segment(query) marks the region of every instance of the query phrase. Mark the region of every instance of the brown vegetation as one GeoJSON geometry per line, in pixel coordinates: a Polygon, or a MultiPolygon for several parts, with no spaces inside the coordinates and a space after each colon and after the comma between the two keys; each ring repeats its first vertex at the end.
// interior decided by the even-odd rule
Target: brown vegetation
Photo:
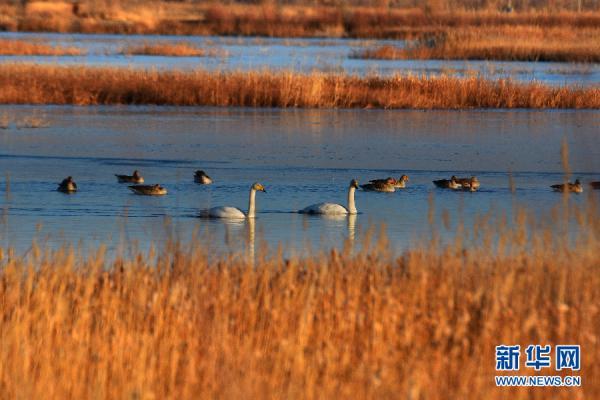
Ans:
{"type": "Polygon", "coordinates": [[[83,105],[106,104],[139,104],[274,107],[329,108],[416,108],[420,109],[505,108],[600,108],[600,87],[552,87],[537,83],[518,83],[508,80],[489,81],[481,78],[423,77],[398,76],[388,77],[359,77],[340,74],[279,72],[215,72],[203,70],[187,71],[164,71],[101,67],[68,67],[12,64],[2,64],[0,68],[0,103],[31,104],[74,104],[83,105]]]}
{"type": "Polygon", "coordinates": [[[170,56],[179,57],[198,57],[207,55],[207,51],[188,43],[171,43],[165,42],[151,43],[147,42],[141,45],[130,45],[125,47],[122,51],[123,54],[132,55],[170,56]]]}
{"type": "Polygon", "coordinates": [[[369,59],[445,59],[528,61],[587,62],[600,62],[600,28],[588,29],[525,27],[496,27],[494,28],[481,28],[459,29],[445,33],[423,35],[418,40],[408,44],[406,48],[398,48],[389,45],[355,51],[350,57],[369,59]]]}
{"type": "Polygon", "coordinates": [[[26,7],[20,7],[17,2],[0,3],[0,29],[15,31],[41,31],[90,33],[243,35],[298,37],[406,38],[427,32],[445,31],[459,27],[482,26],[542,26],[546,27],[567,26],[576,28],[597,27],[600,23],[598,2],[583,0],[585,12],[577,13],[573,10],[574,2],[567,1],[536,5],[531,0],[521,6],[518,1],[512,1],[520,12],[510,13],[499,12],[506,2],[499,0],[494,3],[478,1],[448,2],[432,0],[423,3],[422,8],[413,8],[415,3],[399,4],[388,8],[385,2],[360,2],[370,6],[362,8],[344,1],[344,6],[317,5],[313,3],[279,4],[275,2],[259,5],[233,3],[223,4],[206,2],[136,1],[104,2],[81,0],[75,3],[56,1],[51,2],[29,1],[26,7]]]}
{"type": "Polygon", "coordinates": [[[5,39],[0,39],[0,56],[76,56],[85,54],[85,50],[75,47],[66,47],[54,46],[41,42],[37,42],[21,40],[5,39]]]}
{"type": "MultiPolygon", "coordinates": [[[[600,397],[598,334],[600,330],[600,234],[596,200],[591,198],[588,210],[572,209],[548,223],[518,212],[509,225],[504,218],[478,217],[472,231],[442,250],[436,240],[395,257],[384,240],[355,254],[352,249],[286,259],[277,254],[261,254],[254,264],[243,257],[209,258],[197,241],[186,247],[171,243],[157,256],[134,253],[130,258],[107,261],[102,250],[84,257],[70,250],[50,251],[34,244],[25,259],[0,249],[0,398],[89,399],[216,399],[319,399],[342,398],[381,399],[563,399],[600,397]],[[495,388],[495,345],[520,344],[522,349],[531,344],[580,344],[582,351],[582,388],[495,388]],[[580,233],[569,242],[561,233],[569,212],[580,233]]],[[[522,354],[520,374],[535,374],[525,367],[522,354]]],[[[541,375],[562,374],[551,369],[541,375]]]]}

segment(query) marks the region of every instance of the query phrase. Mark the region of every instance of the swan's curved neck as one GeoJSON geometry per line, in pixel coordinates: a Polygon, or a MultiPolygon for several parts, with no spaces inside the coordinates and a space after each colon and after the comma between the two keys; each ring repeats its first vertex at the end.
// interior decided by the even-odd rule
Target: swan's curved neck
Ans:
{"type": "Polygon", "coordinates": [[[249,198],[249,203],[247,217],[250,218],[254,218],[255,216],[255,204],[256,190],[252,188],[250,191],[249,198]]]}
{"type": "Polygon", "coordinates": [[[351,186],[350,185],[348,192],[348,210],[349,214],[357,214],[357,210],[355,204],[355,187],[351,186]]]}

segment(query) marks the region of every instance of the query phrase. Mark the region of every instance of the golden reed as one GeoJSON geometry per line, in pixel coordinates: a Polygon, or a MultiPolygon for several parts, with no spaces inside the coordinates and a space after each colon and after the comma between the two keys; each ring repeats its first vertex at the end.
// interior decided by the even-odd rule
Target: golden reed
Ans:
{"type": "Polygon", "coordinates": [[[486,215],[476,218],[472,231],[444,248],[435,240],[396,256],[384,239],[355,253],[350,248],[297,258],[261,252],[254,264],[240,256],[208,258],[201,241],[185,246],[170,241],[159,254],[135,254],[108,262],[102,250],[85,256],[68,249],[53,251],[33,245],[26,257],[16,257],[12,251],[0,252],[0,398],[5,399],[124,399],[319,399],[336,398],[369,399],[563,399],[600,397],[600,345],[600,224],[596,199],[590,199],[589,210],[575,209],[544,222],[519,211],[509,225],[505,218],[486,215]],[[495,388],[495,345],[520,344],[522,348],[530,343],[582,345],[581,388],[495,388]],[[562,215],[577,226],[579,234],[571,240],[564,240],[562,215]]]}
{"type": "Polygon", "coordinates": [[[438,0],[424,2],[421,8],[388,7],[389,2],[345,2],[339,6],[329,6],[301,3],[292,5],[273,2],[257,5],[235,3],[221,4],[210,2],[136,1],[100,2],[92,0],[65,1],[0,2],[0,29],[10,31],[40,31],[90,33],[214,35],[302,37],[406,38],[421,33],[470,26],[545,26],[597,27],[600,22],[599,6],[586,1],[584,12],[573,12],[573,1],[538,1],[525,7],[519,3],[519,12],[509,13],[499,12],[506,1],[484,2],[475,3],[438,0]]]}
{"type": "Polygon", "coordinates": [[[55,46],[39,41],[12,40],[10,39],[0,39],[0,56],[11,56],[15,55],[36,56],[76,56],[85,54],[84,50],[74,47],[67,47],[55,46]]]}
{"type": "Polygon", "coordinates": [[[0,103],[23,104],[66,104],[85,105],[108,104],[134,104],[274,107],[337,108],[382,108],[453,109],[476,108],[600,108],[600,87],[553,87],[538,83],[519,83],[508,80],[491,81],[482,78],[424,77],[399,76],[387,77],[362,77],[339,74],[259,71],[244,72],[180,71],[159,71],[108,67],[56,66],[21,64],[0,64],[0,103]]]}
{"type": "Polygon", "coordinates": [[[453,59],[527,61],[582,62],[600,62],[600,29],[574,29],[570,27],[558,27],[554,28],[538,27],[474,27],[465,29],[459,28],[451,30],[421,35],[417,40],[408,43],[406,47],[400,48],[391,45],[355,50],[350,57],[366,59],[439,59],[446,60],[453,59]]]}
{"type": "Polygon", "coordinates": [[[160,56],[183,57],[198,57],[207,55],[207,52],[203,49],[188,43],[179,43],[157,42],[155,43],[147,42],[140,45],[128,45],[123,48],[122,53],[128,55],[143,55],[160,56]]]}

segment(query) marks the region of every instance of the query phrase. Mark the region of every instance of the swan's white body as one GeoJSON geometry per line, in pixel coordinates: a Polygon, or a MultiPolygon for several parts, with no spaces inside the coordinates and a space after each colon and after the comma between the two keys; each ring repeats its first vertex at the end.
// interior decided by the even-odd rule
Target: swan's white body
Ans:
{"type": "Polygon", "coordinates": [[[239,209],[234,207],[224,206],[220,206],[218,207],[214,207],[208,210],[207,211],[207,216],[211,218],[220,218],[241,219],[246,219],[246,214],[239,209]]]}
{"type": "Polygon", "coordinates": [[[249,199],[248,213],[246,214],[238,208],[228,206],[224,206],[214,207],[204,211],[201,214],[202,217],[213,218],[240,219],[250,218],[254,218],[256,213],[256,191],[261,191],[266,192],[263,186],[258,183],[254,183],[250,190],[249,199]]]}
{"type": "Polygon", "coordinates": [[[319,203],[307,207],[301,210],[300,213],[311,214],[334,215],[344,215],[349,214],[349,210],[341,205],[333,203],[319,203]]]}
{"type": "Polygon", "coordinates": [[[356,209],[354,196],[357,186],[358,188],[358,183],[353,179],[348,190],[348,195],[347,199],[348,203],[348,208],[336,203],[319,203],[311,205],[299,211],[299,213],[306,214],[331,215],[340,215],[357,214],[357,209],[356,209]]]}

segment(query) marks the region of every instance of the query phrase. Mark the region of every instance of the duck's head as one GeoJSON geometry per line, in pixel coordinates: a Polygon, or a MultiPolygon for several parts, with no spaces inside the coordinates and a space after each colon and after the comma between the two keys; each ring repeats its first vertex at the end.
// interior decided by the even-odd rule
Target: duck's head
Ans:
{"type": "Polygon", "coordinates": [[[389,184],[393,184],[397,181],[394,178],[390,177],[389,176],[386,180],[386,183],[389,184]]]}
{"type": "Polygon", "coordinates": [[[196,176],[206,176],[206,173],[202,170],[197,170],[195,173],[196,176]]]}
{"type": "Polygon", "coordinates": [[[478,182],[478,178],[474,176],[473,175],[470,179],[471,184],[472,183],[476,183],[478,182]]]}
{"type": "Polygon", "coordinates": [[[399,179],[400,182],[407,182],[409,181],[409,177],[408,176],[404,174],[405,175],[402,175],[399,179]]]}
{"type": "Polygon", "coordinates": [[[138,178],[139,178],[140,175],[138,170],[134,170],[133,175],[133,177],[138,178]]]}
{"type": "Polygon", "coordinates": [[[72,182],[73,180],[72,176],[69,176],[65,179],[69,182],[72,182]]]}
{"type": "Polygon", "coordinates": [[[581,183],[579,179],[576,179],[575,181],[575,185],[581,185],[581,183]]]}
{"type": "Polygon", "coordinates": [[[359,184],[357,180],[355,179],[353,179],[350,183],[350,187],[357,189],[359,188],[359,184]]]}
{"type": "Polygon", "coordinates": [[[257,182],[252,185],[252,190],[265,192],[266,194],[266,190],[264,186],[260,183],[257,182]]]}
{"type": "Polygon", "coordinates": [[[452,177],[451,175],[451,180],[452,182],[456,182],[457,180],[457,178],[454,174],[452,177]]]}

